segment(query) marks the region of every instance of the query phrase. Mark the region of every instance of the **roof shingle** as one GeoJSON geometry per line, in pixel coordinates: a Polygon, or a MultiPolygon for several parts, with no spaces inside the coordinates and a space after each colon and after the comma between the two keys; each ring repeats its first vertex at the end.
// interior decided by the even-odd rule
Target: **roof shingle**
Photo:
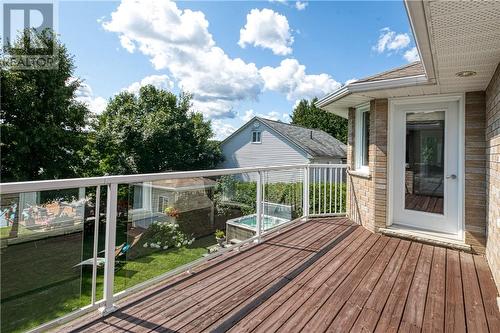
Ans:
{"type": "Polygon", "coordinates": [[[295,125],[288,124],[263,118],[258,117],[256,118],[283,136],[290,141],[304,150],[314,158],[322,157],[331,158],[346,158],[346,145],[327,133],[321,130],[307,128],[295,125]]]}
{"type": "Polygon", "coordinates": [[[422,61],[418,61],[407,65],[389,70],[384,72],[373,75],[353,82],[354,84],[366,82],[380,81],[383,80],[400,78],[421,75],[425,74],[425,71],[421,62],[422,61]]]}

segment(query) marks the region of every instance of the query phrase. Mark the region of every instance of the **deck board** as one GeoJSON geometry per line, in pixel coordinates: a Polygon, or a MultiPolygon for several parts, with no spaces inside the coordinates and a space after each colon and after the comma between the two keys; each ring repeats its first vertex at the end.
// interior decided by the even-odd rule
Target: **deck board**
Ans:
{"type": "Polygon", "coordinates": [[[437,247],[434,249],[434,253],[429,280],[428,292],[423,323],[422,332],[444,332],[444,326],[445,299],[446,263],[446,249],[437,247]]]}
{"type": "MultiPolygon", "coordinates": [[[[496,305],[497,290],[484,257],[372,233],[344,218],[323,218],[296,225],[268,238],[261,244],[248,246],[239,253],[228,253],[195,270],[193,275],[184,274],[154,287],[119,304],[119,310],[104,318],[93,317],[87,321],[81,319],[58,328],[60,332],[288,332],[354,332],[367,331],[390,332],[400,331],[453,332],[499,332],[500,315],[496,305]]],[[[429,209],[435,203],[428,202],[429,209]]]]}

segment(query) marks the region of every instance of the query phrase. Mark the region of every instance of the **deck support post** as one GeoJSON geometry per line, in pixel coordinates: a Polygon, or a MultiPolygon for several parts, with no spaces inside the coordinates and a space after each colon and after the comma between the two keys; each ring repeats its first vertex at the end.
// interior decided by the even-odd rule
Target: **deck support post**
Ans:
{"type": "Polygon", "coordinates": [[[262,188],[263,180],[262,171],[258,171],[258,174],[256,188],[256,235],[257,237],[256,242],[261,242],[262,224],[262,214],[263,216],[262,207],[263,193],[262,188]]]}
{"type": "Polygon", "coordinates": [[[105,253],[104,282],[104,306],[99,310],[103,316],[115,311],[116,307],[113,302],[114,277],[115,269],[116,224],[117,210],[117,190],[118,186],[115,182],[107,186],[107,199],[106,222],[105,253]]]}
{"type": "Polygon", "coordinates": [[[309,207],[310,205],[309,198],[310,170],[309,166],[305,166],[304,168],[303,181],[303,216],[306,220],[309,216],[309,207]]]}

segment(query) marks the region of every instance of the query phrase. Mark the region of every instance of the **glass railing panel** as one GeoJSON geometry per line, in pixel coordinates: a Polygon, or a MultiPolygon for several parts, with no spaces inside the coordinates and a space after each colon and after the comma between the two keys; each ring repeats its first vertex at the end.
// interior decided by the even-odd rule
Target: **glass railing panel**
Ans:
{"type": "Polygon", "coordinates": [[[303,216],[303,190],[304,172],[303,168],[296,168],[298,169],[276,170],[263,172],[263,201],[262,205],[263,217],[262,224],[263,232],[269,232],[276,227],[294,220],[303,216]]]}
{"type": "Polygon", "coordinates": [[[206,256],[255,236],[255,228],[252,224],[252,215],[255,220],[256,194],[256,174],[237,174],[225,176],[167,179],[123,185],[119,186],[118,209],[115,259],[116,263],[114,291],[118,292],[169,272],[177,268],[191,263],[206,256]]]}
{"type": "Polygon", "coordinates": [[[1,195],[0,232],[1,291],[0,295],[1,309],[1,332],[23,331],[42,324],[76,310],[91,303],[92,279],[92,262],[94,237],[93,194],[95,199],[95,189],[76,188],[54,191],[27,192],[1,195]]]}

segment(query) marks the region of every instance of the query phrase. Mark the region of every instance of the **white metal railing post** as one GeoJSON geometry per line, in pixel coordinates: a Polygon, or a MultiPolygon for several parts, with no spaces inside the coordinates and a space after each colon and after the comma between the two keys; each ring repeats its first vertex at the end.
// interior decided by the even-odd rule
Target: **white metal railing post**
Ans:
{"type": "Polygon", "coordinates": [[[94,305],[96,301],[96,289],[97,267],[98,246],[99,236],[99,230],[100,208],[100,186],[96,186],[96,197],[95,201],[94,222],[94,237],[93,250],[92,273],[92,287],[91,304],[94,305]]]}
{"type": "Polygon", "coordinates": [[[256,230],[257,242],[260,242],[261,237],[262,225],[262,184],[263,186],[262,177],[262,171],[258,171],[258,174],[256,188],[256,230]]]}
{"type": "Polygon", "coordinates": [[[310,205],[309,200],[309,188],[310,174],[310,170],[309,166],[304,167],[303,184],[303,217],[308,218],[309,214],[309,209],[310,205]]]}
{"type": "Polygon", "coordinates": [[[113,302],[113,297],[115,265],[115,254],[116,232],[117,202],[117,189],[118,185],[116,183],[112,183],[107,186],[107,200],[106,223],[105,254],[104,283],[104,306],[100,309],[102,314],[105,315],[116,310],[116,308],[113,302]]]}

